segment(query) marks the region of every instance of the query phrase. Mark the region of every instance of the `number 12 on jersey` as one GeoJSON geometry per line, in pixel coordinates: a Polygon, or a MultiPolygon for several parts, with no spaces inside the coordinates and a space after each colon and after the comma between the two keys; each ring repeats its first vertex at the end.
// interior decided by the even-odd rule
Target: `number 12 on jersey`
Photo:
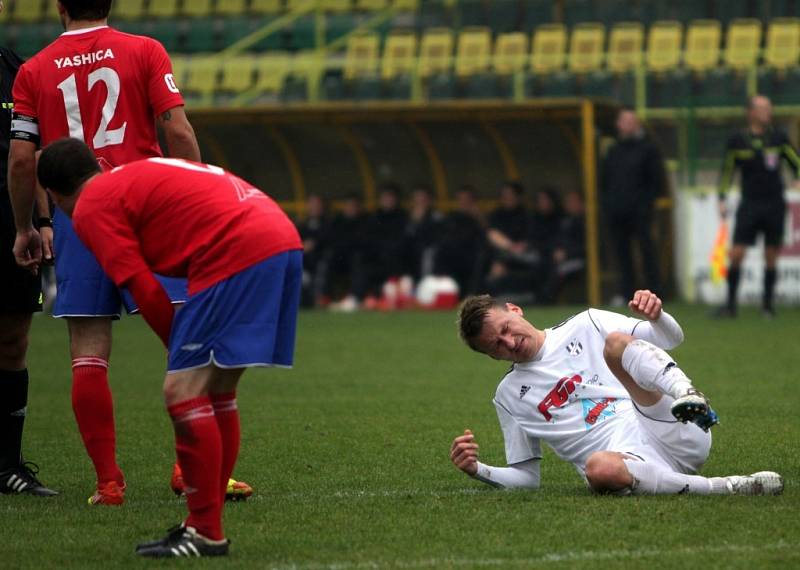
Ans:
{"type": "MultiPolygon", "coordinates": [[[[119,76],[112,68],[102,67],[88,74],[88,91],[92,90],[99,81],[106,86],[107,96],[102,108],[102,114],[100,123],[91,141],[91,145],[95,150],[112,145],[123,144],[127,123],[116,129],[109,130],[108,126],[111,122],[115,114],[120,92],[120,81],[119,76]]],[[[62,93],[70,136],[86,141],[85,133],[80,110],[76,75],[72,74],[59,84],[58,88],[62,93]]]]}

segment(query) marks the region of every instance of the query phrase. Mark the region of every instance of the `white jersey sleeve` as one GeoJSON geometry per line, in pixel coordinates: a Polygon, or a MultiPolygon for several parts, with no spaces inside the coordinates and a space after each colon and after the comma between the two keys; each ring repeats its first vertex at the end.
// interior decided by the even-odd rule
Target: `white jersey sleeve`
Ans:
{"type": "Polygon", "coordinates": [[[672,316],[664,310],[656,321],[649,321],[635,318],[608,311],[590,308],[587,312],[593,324],[604,337],[613,332],[622,332],[651,343],[665,350],[674,348],[682,343],[684,338],[683,332],[680,326],[672,316]]]}
{"type": "Polygon", "coordinates": [[[534,459],[541,459],[542,457],[540,440],[529,436],[519,425],[512,415],[500,403],[495,400],[494,402],[505,443],[506,461],[508,465],[512,465],[534,459]]]}

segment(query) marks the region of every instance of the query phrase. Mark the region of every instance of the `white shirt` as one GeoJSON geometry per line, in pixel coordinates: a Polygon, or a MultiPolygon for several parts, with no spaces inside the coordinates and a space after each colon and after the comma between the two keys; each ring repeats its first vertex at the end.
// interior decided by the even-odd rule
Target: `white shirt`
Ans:
{"type": "Polygon", "coordinates": [[[607,449],[613,434],[636,421],[630,395],[607,366],[603,357],[605,339],[610,332],[619,331],[653,343],[662,348],[671,348],[682,341],[682,332],[673,318],[665,313],[654,323],[596,309],[589,309],[545,331],[545,340],[533,361],[514,364],[497,388],[494,403],[504,437],[507,463],[511,465],[536,458],[541,458],[541,440],[549,445],[557,455],[583,471],[587,458],[593,452],[607,449]]]}

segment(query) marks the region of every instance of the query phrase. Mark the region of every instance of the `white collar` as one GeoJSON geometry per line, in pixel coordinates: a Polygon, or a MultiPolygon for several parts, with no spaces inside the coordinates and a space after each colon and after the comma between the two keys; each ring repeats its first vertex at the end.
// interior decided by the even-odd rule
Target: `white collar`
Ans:
{"type": "Polygon", "coordinates": [[[107,25],[103,25],[94,27],[69,31],[66,31],[61,34],[63,36],[74,35],[78,35],[95,31],[101,29],[110,27],[107,25]]]}

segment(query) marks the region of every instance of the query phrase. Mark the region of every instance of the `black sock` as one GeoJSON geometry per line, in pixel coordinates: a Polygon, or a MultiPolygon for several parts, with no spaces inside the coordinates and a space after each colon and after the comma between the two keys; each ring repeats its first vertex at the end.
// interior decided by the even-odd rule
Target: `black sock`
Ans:
{"type": "Polygon", "coordinates": [[[736,311],[738,286],[740,279],[740,268],[731,266],[728,271],[728,292],[727,307],[732,311],[736,311]]]}
{"type": "Polygon", "coordinates": [[[16,371],[0,370],[0,471],[19,465],[21,458],[21,447],[23,430],[26,412],[29,380],[27,369],[16,371]]]}
{"type": "Polygon", "coordinates": [[[769,268],[765,270],[764,278],[763,307],[768,310],[772,310],[773,306],[773,298],[775,286],[777,279],[777,272],[775,268],[769,269],[769,268]]]}

